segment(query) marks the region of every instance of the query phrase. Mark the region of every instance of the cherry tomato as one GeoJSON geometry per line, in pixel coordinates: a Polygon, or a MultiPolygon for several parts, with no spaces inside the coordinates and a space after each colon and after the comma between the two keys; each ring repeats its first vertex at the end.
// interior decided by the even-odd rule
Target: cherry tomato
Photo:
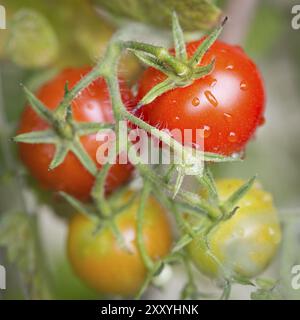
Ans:
{"type": "MultiPolygon", "coordinates": [[[[79,214],[75,215],[71,221],[69,226],[68,241],[68,254],[71,263],[76,273],[84,282],[97,291],[106,295],[113,295],[132,296],[138,291],[145,279],[146,274],[146,270],[136,244],[136,215],[139,202],[137,198],[129,207],[115,218],[116,223],[130,252],[120,246],[110,227],[105,227],[95,234],[97,224],[83,215],[79,214]]],[[[164,211],[154,198],[150,198],[145,206],[143,233],[146,249],[150,257],[154,260],[164,257],[170,250],[172,242],[171,228],[167,217],[164,211]]],[[[133,193],[128,193],[119,200],[120,204],[126,203],[133,193]]]]}
{"type": "MultiPolygon", "coordinates": [[[[281,239],[281,231],[276,211],[273,205],[272,196],[262,189],[257,182],[240,201],[237,205],[239,207],[235,214],[228,220],[222,222],[213,230],[209,237],[209,244],[212,255],[218,260],[209,255],[204,239],[203,234],[200,233],[188,246],[188,250],[192,259],[201,272],[211,277],[216,278],[223,276],[223,271],[247,277],[252,277],[257,275],[263,271],[268,265],[276,253],[281,239]],[[223,266],[224,270],[218,265],[217,261],[223,266]]],[[[217,188],[221,202],[226,199],[245,182],[241,180],[229,179],[217,181],[217,188]]],[[[197,223],[207,223],[202,218],[197,223]]]]}
{"type": "MultiPolygon", "coordinates": [[[[255,132],[257,126],[265,122],[263,117],[265,102],[265,95],[263,82],[256,66],[243,51],[240,47],[233,46],[217,40],[204,56],[201,65],[207,65],[214,57],[216,61],[214,69],[209,75],[195,81],[191,85],[171,90],[158,97],[151,103],[142,107],[137,113],[141,118],[150,124],[159,128],[183,130],[192,128],[192,141],[187,142],[197,144],[196,128],[204,131],[199,133],[204,140],[204,147],[206,151],[227,155],[242,151],[255,132]]],[[[153,68],[147,68],[141,77],[139,82],[137,98],[139,100],[156,85],[167,78],[164,74],[153,68]]],[[[189,43],[186,46],[189,58],[191,57],[203,40],[189,43]]]]}
{"type": "MultiPolygon", "coordinates": [[[[94,178],[83,166],[73,153],[69,152],[62,164],[53,170],[49,171],[48,168],[54,155],[55,150],[55,146],[51,144],[34,144],[20,143],[19,146],[20,157],[30,172],[44,187],[57,191],[64,191],[78,198],[85,200],[89,198],[89,195],[94,182],[94,178]]],[[[112,123],[114,120],[108,89],[104,79],[99,78],[90,85],[84,90],[80,94],[72,103],[72,109],[74,120],[80,122],[95,122],[112,123]]],[[[63,98],[65,85],[67,81],[70,89],[86,74],[92,69],[88,67],[83,68],[74,68],[66,69],[49,82],[41,87],[36,96],[50,109],[55,109],[63,98]]],[[[111,167],[106,182],[106,191],[110,192],[125,182],[130,178],[132,167],[130,164],[116,164],[111,167]]],[[[21,118],[18,133],[23,133],[46,129],[50,126],[34,112],[30,106],[27,106],[21,118]]],[[[96,134],[91,134],[86,136],[81,136],[81,143],[89,155],[95,162],[99,168],[101,167],[96,160],[97,149],[101,145],[102,141],[96,141],[96,134]]],[[[129,105],[132,99],[132,95],[129,89],[124,82],[120,81],[122,96],[125,105],[129,105]]]]}

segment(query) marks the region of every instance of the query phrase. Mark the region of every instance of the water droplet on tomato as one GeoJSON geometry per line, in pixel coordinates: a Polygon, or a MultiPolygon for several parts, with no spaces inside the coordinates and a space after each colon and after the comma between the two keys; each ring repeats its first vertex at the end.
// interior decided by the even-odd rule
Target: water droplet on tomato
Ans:
{"type": "Polygon", "coordinates": [[[210,87],[214,87],[217,83],[217,79],[213,78],[212,78],[210,82],[210,87]]]}
{"type": "Polygon", "coordinates": [[[218,105],[218,101],[214,95],[213,96],[212,92],[207,90],[207,91],[204,92],[205,96],[209,102],[209,103],[215,107],[219,106],[218,105]]]}
{"type": "Polygon", "coordinates": [[[228,66],[227,64],[226,70],[233,70],[234,68],[235,67],[231,64],[229,64],[228,66]]]}
{"type": "Polygon", "coordinates": [[[246,82],[245,81],[241,81],[240,85],[240,89],[244,91],[246,91],[248,88],[248,86],[246,82]]]}
{"type": "Polygon", "coordinates": [[[176,116],[175,119],[175,120],[179,121],[177,120],[180,120],[180,117],[176,116]]]}
{"type": "Polygon", "coordinates": [[[228,141],[233,143],[237,141],[237,136],[235,132],[230,132],[228,136],[228,141]]]}
{"type": "Polygon", "coordinates": [[[224,117],[227,119],[231,119],[232,117],[232,115],[228,113],[224,113],[224,117]]]}
{"type": "Polygon", "coordinates": [[[200,102],[200,99],[198,97],[194,97],[192,100],[192,105],[195,107],[199,106],[200,102]]]}

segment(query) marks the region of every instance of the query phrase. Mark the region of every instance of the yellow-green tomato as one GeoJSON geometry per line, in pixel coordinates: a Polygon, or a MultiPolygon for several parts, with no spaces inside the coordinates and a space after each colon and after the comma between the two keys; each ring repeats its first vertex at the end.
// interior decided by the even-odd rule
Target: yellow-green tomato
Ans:
{"type": "MultiPolygon", "coordinates": [[[[191,257],[195,264],[201,272],[213,278],[220,278],[224,275],[224,271],[233,275],[237,275],[250,278],[255,276],[262,272],[269,264],[276,253],[279,244],[281,239],[281,231],[276,211],[273,205],[272,196],[261,188],[259,184],[255,183],[245,196],[238,202],[237,206],[239,207],[235,214],[228,220],[222,222],[212,230],[209,236],[209,241],[210,253],[207,249],[203,234],[196,237],[188,246],[188,250],[191,257]]],[[[221,201],[225,200],[246,181],[231,179],[217,181],[217,188],[221,201]]],[[[202,218],[198,223],[207,223],[202,218]]]]}
{"type": "MultiPolygon", "coordinates": [[[[71,263],[76,273],[88,286],[105,295],[113,295],[132,296],[138,291],[146,277],[146,268],[143,262],[137,246],[137,235],[136,228],[137,226],[136,215],[140,199],[136,199],[131,206],[117,216],[115,221],[118,228],[122,235],[128,250],[121,247],[110,227],[106,227],[97,233],[96,231],[97,225],[95,222],[80,214],[75,215],[71,221],[69,226],[68,241],[68,255],[71,263]]],[[[169,253],[172,242],[172,236],[171,227],[165,212],[153,197],[149,199],[145,206],[143,229],[143,237],[146,249],[148,254],[153,260],[157,260],[169,253]]],[[[121,197],[121,204],[125,204],[131,194],[130,193],[121,197]]]]}

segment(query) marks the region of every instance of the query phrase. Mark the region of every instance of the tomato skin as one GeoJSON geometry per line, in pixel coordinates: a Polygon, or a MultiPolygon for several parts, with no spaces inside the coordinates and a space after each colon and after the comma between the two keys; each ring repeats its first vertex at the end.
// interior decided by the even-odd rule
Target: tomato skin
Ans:
{"type": "MultiPolygon", "coordinates": [[[[97,234],[93,235],[97,224],[80,214],[75,215],[71,221],[69,226],[68,241],[68,255],[71,263],[76,273],[84,282],[97,291],[106,295],[114,295],[131,296],[137,293],[145,278],[146,274],[146,270],[138,250],[136,242],[136,214],[139,203],[137,199],[133,204],[116,218],[116,223],[127,245],[132,252],[129,252],[120,247],[110,228],[106,227],[97,234]]],[[[171,228],[166,214],[154,198],[150,198],[146,204],[145,209],[143,232],[143,236],[148,254],[154,260],[161,258],[170,251],[172,240],[171,228]]],[[[129,193],[121,199],[123,204],[133,193],[129,193]]]]}
{"type": "MultiPolygon", "coordinates": [[[[80,199],[85,200],[89,198],[90,191],[94,182],[94,178],[82,165],[73,153],[69,152],[62,164],[53,170],[49,171],[48,168],[54,155],[55,150],[55,146],[50,144],[33,144],[19,143],[19,149],[20,157],[30,172],[44,187],[57,191],[64,191],[80,199]]],[[[74,120],[81,122],[99,122],[110,123],[114,122],[113,114],[108,89],[104,80],[100,78],[93,82],[89,87],[82,91],[78,97],[72,103],[72,108],[74,120]]],[[[70,90],[81,78],[91,70],[90,66],[84,68],[72,68],[64,70],[52,80],[41,87],[36,96],[50,109],[55,109],[62,99],[64,94],[64,86],[67,81],[70,90]]],[[[34,131],[48,129],[49,125],[35,113],[31,107],[27,106],[22,115],[19,127],[18,134],[34,131]]],[[[132,167],[130,164],[115,164],[111,168],[107,178],[106,187],[107,192],[111,192],[130,178],[132,167]]],[[[96,160],[96,156],[97,148],[101,145],[101,141],[96,141],[96,134],[81,137],[82,145],[90,156],[95,162],[99,168],[101,167],[96,160]]],[[[120,81],[122,96],[125,105],[129,105],[132,100],[131,92],[124,82],[120,81]]]]}
{"type": "MultiPolygon", "coordinates": [[[[263,190],[257,182],[240,201],[237,205],[239,208],[234,215],[228,220],[223,222],[213,230],[209,238],[210,249],[213,254],[225,268],[225,270],[235,273],[242,276],[251,278],[262,272],[268,265],[276,253],[281,239],[281,231],[276,211],[273,205],[272,196],[263,190]]],[[[214,260],[208,255],[206,245],[203,237],[200,233],[187,247],[189,253],[192,259],[199,270],[210,277],[215,278],[222,277],[222,270],[214,260]]],[[[221,202],[226,199],[245,182],[237,179],[226,179],[217,181],[217,187],[221,202]]],[[[200,220],[197,222],[204,222],[200,220]]]]}
{"type": "MultiPolygon", "coordinates": [[[[151,103],[142,107],[137,114],[144,120],[154,126],[171,130],[177,128],[181,130],[192,129],[193,133],[192,143],[197,143],[196,129],[203,129],[204,147],[206,151],[227,155],[242,151],[255,132],[258,125],[262,124],[264,120],[263,116],[265,104],[265,94],[263,81],[257,68],[241,48],[224,43],[217,40],[204,56],[201,65],[207,65],[214,57],[216,60],[215,67],[211,74],[195,81],[189,86],[174,89],[159,96],[151,103]]],[[[141,100],[148,91],[167,77],[158,70],[150,67],[145,70],[139,82],[137,100],[141,100]]],[[[186,44],[188,54],[190,58],[204,39],[186,44]]]]}

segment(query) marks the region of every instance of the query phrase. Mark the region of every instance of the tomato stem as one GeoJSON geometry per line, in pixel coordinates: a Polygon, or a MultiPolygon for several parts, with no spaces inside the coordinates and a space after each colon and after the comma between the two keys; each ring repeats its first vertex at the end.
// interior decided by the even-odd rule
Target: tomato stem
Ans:
{"type": "Polygon", "coordinates": [[[153,263],[150,257],[147,252],[146,246],[145,245],[145,241],[143,237],[143,227],[144,217],[145,205],[148,198],[151,192],[151,185],[149,181],[145,181],[143,189],[141,195],[140,202],[137,213],[137,242],[138,248],[145,266],[147,270],[151,270],[153,267],[153,263]]]}

